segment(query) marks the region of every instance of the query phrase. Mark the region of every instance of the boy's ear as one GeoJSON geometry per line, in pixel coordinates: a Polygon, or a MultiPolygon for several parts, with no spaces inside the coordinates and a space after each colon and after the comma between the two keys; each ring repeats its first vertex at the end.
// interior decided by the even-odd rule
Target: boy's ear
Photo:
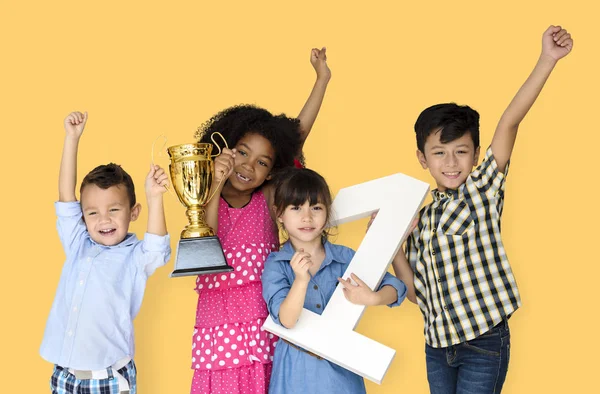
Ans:
{"type": "Polygon", "coordinates": [[[138,218],[142,208],[140,203],[137,203],[131,210],[131,221],[135,221],[138,218]]]}
{"type": "Polygon", "coordinates": [[[427,169],[428,168],[427,161],[425,157],[424,153],[417,149],[416,153],[418,161],[419,161],[423,169],[427,169]]]}
{"type": "Polygon", "coordinates": [[[479,162],[480,150],[480,146],[476,148],[474,155],[474,166],[477,166],[479,162]]]}

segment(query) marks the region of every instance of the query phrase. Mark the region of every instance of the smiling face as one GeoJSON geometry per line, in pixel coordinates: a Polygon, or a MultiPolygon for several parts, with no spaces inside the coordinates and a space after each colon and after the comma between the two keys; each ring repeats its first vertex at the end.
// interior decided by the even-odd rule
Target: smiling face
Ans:
{"type": "Polygon", "coordinates": [[[275,152],[270,142],[265,138],[258,134],[252,133],[248,133],[238,141],[235,147],[237,151],[235,159],[234,171],[228,179],[232,187],[239,191],[251,191],[261,186],[266,180],[270,179],[270,174],[275,161],[275,152]]]}
{"type": "Polygon", "coordinates": [[[469,132],[454,140],[443,144],[440,140],[441,133],[439,130],[430,134],[425,141],[424,152],[417,150],[417,156],[419,161],[424,169],[429,169],[430,173],[437,183],[437,188],[441,191],[448,189],[456,189],[465,182],[468,176],[478,161],[480,151],[479,147],[475,148],[473,140],[469,132]]]}
{"type": "Polygon", "coordinates": [[[312,205],[307,201],[300,205],[288,205],[278,219],[288,234],[292,244],[307,243],[314,242],[317,238],[320,242],[323,230],[327,222],[327,210],[324,204],[318,203],[312,205]]]}
{"type": "Polygon", "coordinates": [[[123,241],[127,235],[130,222],[136,220],[142,207],[138,204],[131,208],[127,191],[125,185],[119,185],[113,186],[103,189],[94,184],[88,184],[81,190],[81,204],[85,223],[89,234],[92,239],[99,244],[107,246],[111,246],[116,245],[123,241]]]}

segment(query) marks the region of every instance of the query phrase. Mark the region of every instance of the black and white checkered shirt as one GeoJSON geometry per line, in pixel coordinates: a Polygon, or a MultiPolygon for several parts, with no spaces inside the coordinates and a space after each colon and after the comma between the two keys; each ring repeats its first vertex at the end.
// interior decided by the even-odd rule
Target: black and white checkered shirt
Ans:
{"type": "Polygon", "coordinates": [[[420,210],[420,222],[408,239],[406,254],[414,272],[414,281],[418,304],[424,317],[424,332],[427,344],[437,348],[450,346],[470,340],[486,332],[506,317],[510,316],[521,304],[519,292],[502,243],[500,226],[504,197],[505,174],[508,170],[508,163],[504,175],[500,171],[489,147],[483,161],[457,190],[432,191],[434,201],[420,210]]]}

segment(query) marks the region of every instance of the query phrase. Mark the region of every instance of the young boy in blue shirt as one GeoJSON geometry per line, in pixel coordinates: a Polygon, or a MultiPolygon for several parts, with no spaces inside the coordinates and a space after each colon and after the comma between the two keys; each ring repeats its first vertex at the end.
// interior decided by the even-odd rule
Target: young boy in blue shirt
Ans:
{"type": "Polygon", "coordinates": [[[503,205],[505,180],[519,125],[535,101],[557,62],[571,51],[573,43],[569,33],[559,26],[550,26],[543,34],[542,53],[534,69],[503,114],[482,163],[472,171],[479,159],[479,114],[471,108],[454,104],[441,104],[425,109],[416,121],[417,157],[423,168],[429,170],[437,185],[433,193],[433,202],[423,208],[420,212],[416,227],[407,240],[406,255],[399,253],[393,263],[396,274],[408,287],[408,299],[419,305],[424,317],[427,373],[431,393],[500,393],[505,379],[509,362],[510,336],[507,320],[521,304],[518,289],[501,240],[500,223],[503,205]]]}
{"type": "Polygon", "coordinates": [[[147,278],[170,259],[170,243],[166,228],[162,196],[168,183],[167,174],[158,166],[152,166],[145,181],[148,210],[147,232],[143,240],[138,240],[135,234],[128,233],[129,224],[139,216],[141,206],[137,203],[132,179],[119,165],[111,164],[99,166],[86,175],[80,187],[81,203],[77,201],[75,193],[78,143],[87,121],[87,113],[73,112],[64,121],[66,133],[59,177],[59,200],[55,205],[58,218],[57,227],[66,255],[66,260],[49,317],[40,351],[43,358],[55,364],[50,383],[52,394],[81,393],[93,394],[114,393],[136,393],[136,369],[133,361],[134,351],[133,321],[141,306],[147,278]]]}

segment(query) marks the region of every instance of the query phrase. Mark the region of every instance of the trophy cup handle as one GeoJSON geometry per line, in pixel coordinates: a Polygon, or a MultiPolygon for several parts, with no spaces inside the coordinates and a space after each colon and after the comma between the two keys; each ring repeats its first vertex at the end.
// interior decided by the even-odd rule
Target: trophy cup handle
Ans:
{"type": "Polygon", "coordinates": [[[222,151],[221,147],[218,145],[214,138],[215,135],[217,135],[221,138],[224,143],[225,147],[229,149],[227,142],[220,132],[215,132],[211,134],[211,140],[216,147],[220,151],[216,154],[211,155],[211,158],[216,157],[220,155],[222,151]]]}
{"type": "MultiPolygon", "coordinates": [[[[211,158],[216,157],[220,155],[222,151],[221,147],[218,145],[214,138],[215,135],[217,135],[221,138],[224,143],[225,147],[229,149],[228,145],[226,140],[221,133],[217,132],[215,132],[211,134],[211,140],[215,146],[219,149],[219,153],[211,155],[211,158]]],[[[210,202],[223,182],[225,178],[222,178],[219,183],[219,184],[212,194],[208,199],[206,203],[210,202]]]]}

